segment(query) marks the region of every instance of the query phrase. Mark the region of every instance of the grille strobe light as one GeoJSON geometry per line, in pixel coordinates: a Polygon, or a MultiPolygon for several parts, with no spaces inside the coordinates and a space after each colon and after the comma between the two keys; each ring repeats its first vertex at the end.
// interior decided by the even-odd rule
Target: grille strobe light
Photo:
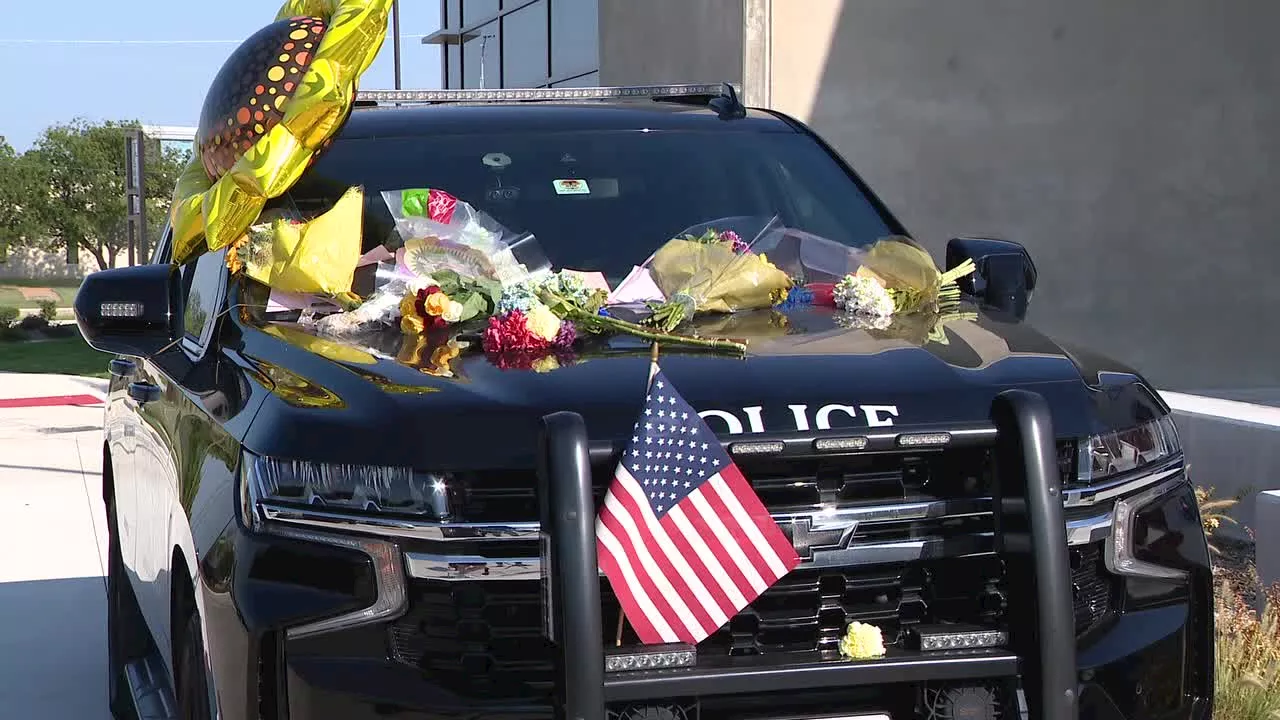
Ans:
{"type": "Polygon", "coordinates": [[[729,450],[734,455],[757,455],[781,453],[785,448],[785,444],[780,441],[761,441],[757,442],[741,442],[731,444],[729,450]]]}
{"type": "Polygon", "coordinates": [[[1001,647],[1008,643],[1007,631],[971,626],[943,625],[927,625],[914,628],[910,631],[909,638],[919,651],[924,652],[1001,647]]]}
{"type": "Polygon", "coordinates": [[[607,650],[605,658],[605,672],[621,672],[662,669],[693,667],[696,661],[696,649],[691,645],[677,643],[675,644],[657,645],[640,648],[628,648],[624,650],[607,650]]]}
{"type": "Polygon", "coordinates": [[[142,317],[144,308],[142,303],[136,302],[105,302],[100,304],[100,316],[104,318],[135,318],[142,317]]]}
{"type": "Polygon", "coordinates": [[[918,447],[941,446],[949,444],[952,438],[950,433],[942,432],[938,433],[930,433],[908,434],[899,436],[896,443],[901,447],[918,447]]]}
{"type": "Polygon", "coordinates": [[[865,437],[840,437],[838,438],[821,438],[814,441],[814,450],[822,452],[835,452],[866,449],[870,441],[865,437]]]}

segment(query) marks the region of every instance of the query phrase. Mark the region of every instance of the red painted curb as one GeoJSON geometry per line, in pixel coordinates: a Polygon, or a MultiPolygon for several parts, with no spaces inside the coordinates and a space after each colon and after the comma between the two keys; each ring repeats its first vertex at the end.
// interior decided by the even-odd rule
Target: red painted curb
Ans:
{"type": "Polygon", "coordinates": [[[50,396],[44,397],[0,399],[0,409],[58,406],[91,406],[104,404],[100,397],[88,395],[68,395],[66,396],[50,396]]]}

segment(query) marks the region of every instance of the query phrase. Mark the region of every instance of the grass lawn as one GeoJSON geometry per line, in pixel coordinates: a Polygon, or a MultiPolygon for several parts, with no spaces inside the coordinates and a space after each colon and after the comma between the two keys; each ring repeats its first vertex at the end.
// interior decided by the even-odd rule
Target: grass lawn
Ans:
{"type": "Polygon", "coordinates": [[[108,378],[107,366],[112,356],[92,350],[78,335],[76,337],[41,341],[0,341],[0,371],[32,373],[47,373],[70,374],[103,378],[108,378]]]}
{"type": "Polygon", "coordinates": [[[78,280],[23,281],[0,279],[0,306],[23,308],[31,308],[38,307],[36,300],[25,299],[18,287],[47,287],[53,290],[59,297],[58,306],[63,307],[70,307],[79,287],[78,280]]]}

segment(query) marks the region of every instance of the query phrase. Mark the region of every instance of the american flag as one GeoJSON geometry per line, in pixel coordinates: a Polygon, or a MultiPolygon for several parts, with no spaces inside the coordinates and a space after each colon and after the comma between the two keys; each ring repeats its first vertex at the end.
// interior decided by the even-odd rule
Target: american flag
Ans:
{"type": "Polygon", "coordinates": [[[712,432],[654,362],[645,404],[596,520],[598,559],[639,639],[646,644],[681,642],[694,644],[709,636],[799,563],[799,556],[712,432]]]}

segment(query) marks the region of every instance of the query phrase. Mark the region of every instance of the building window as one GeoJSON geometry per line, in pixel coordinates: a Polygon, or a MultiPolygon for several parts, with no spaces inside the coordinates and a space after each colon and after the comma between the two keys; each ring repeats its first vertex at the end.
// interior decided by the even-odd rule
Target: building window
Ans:
{"type": "Polygon", "coordinates": [[[466,40],[462,47],[463,73],[463,87],[468,89],[481,88],[502,88],[501,69],[501,36],[499,22],[495,20],[466,33],[466,40]]]}
{"type": "Polygon", "coordinates": [[[595,71],[572,78],[562,80],[553,84],[552,87],[595,87],[599,86],[599,72],[595,71]]]}
{"type": "Polygon", "coordinates": [[[598,20],[599,0],[551,0],[551,12],[550,42],[551,50],[551,77],[556,80],[569,78],[599,69],[599,37],[598,20]]]}
{"type": "Polygon", "coordinates": [[[489,19],[497,15],[500,9],[500,0],[462,0],[462,14],[461,21],[464,28],[489,19]]]}
{"type": "Polygon", "coordinates": [[[502,17],[502,88],[535,87],[546,84],[548,75],[548,14],[547,0],[536,1],[502,17]]]}

